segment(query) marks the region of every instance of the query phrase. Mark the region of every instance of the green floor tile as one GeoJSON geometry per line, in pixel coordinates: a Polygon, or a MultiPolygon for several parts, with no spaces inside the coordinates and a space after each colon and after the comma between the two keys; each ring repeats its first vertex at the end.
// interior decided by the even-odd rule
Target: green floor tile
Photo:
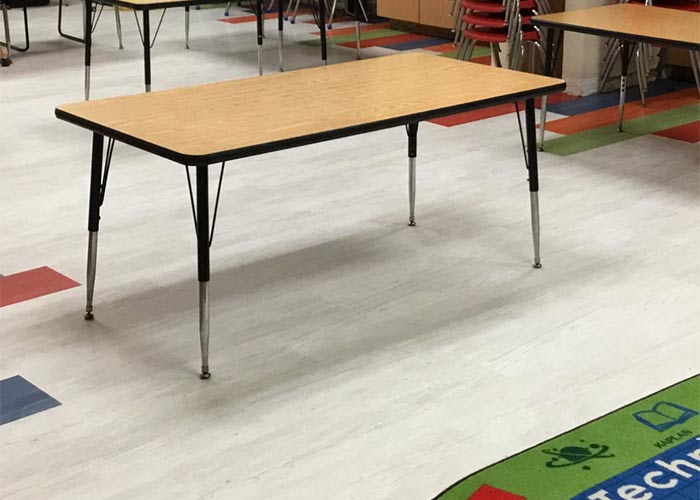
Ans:
{"type": "MultiPolygon", "coordinates": [[[[388,29],[384,30],[368,31],[361,34],[361,39],[366,40],[399,35],[403,35],[408,33],[388,29]]],[[[332,45],[350,42],[354,42],[356,38],[354,33],[345,35],[327,37],[327,42],[332,45]]],[[[320,38],[316,39],[308,40],[301,42],[308,45],[320,46],[320,38]]]]}
{"type": "MultiPolygon", "coordinates": [[[[484,56],[490,55],[490,47],[477,46],[474,50],[472,55],[472,59],[484,56]]],[[[454,60],[457,56],[458,49],[456,46],[455,51],[446,53],[440,54],[441,57],[453,58],[454,60]]]]}
{"type": "Polygon", "coordinates": [[[697,121],[700,116],[700,104],[692,104],[674,109],[630,120],[624,122],[624,133],[617,132],[617,125],[610,125],[573,134],[546,141],[544,148],[546,152],[562,156],[566,156],[641,136],[655,133],[664,130],[697,121]]]}

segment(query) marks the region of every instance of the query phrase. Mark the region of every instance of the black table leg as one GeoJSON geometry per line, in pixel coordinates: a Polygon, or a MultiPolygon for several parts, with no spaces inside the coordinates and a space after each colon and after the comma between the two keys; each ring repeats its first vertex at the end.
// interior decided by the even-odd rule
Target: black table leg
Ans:
{"type": "Polygon", "coordinates": [[[84,23],[85,61],[84,92],[86,102],[89,98],[90,94],[90,77],[91,55],[91,45],[92,39],[91,35],[92,31],[92,4],[91,0],[84,0],[84,23]]]}
{"type": "Polygon", "coordinates": [[[188,5],[186,6],[185,7],[185,49],[189,50],[190,48],[189,43],[189,39],[190,17],[190,6],[188,5]]]}
{"type": "Polygon", "coordinates": [[[93,313],[93,300],[96,271],[97,246],[100,216],[100,209],[102,193],[102,173],[103,159],[104,137],[97,133],[93,133],[91,169],[89,200],[88,229],[89,233],[88,248],[88,254],[86,286],[87,291],[86,302],[86,312],[84,316],[85,320],[91,320],[94,318],[93,313]]]}
{"type": "Polygon", "coordinates": [[[208,364],[209,344],[209,323],[210,315],[209,308],[210,250],[209,243],[210,239],[209,226],[208,165],[201,165],[196,167],[197,212],[196,217],[199,293],[199,324],[201,355],[201,379],[210,379],[210,373],[208,364]]]}
{"type": "Polygon", "coordinates": [[[357,58],[358,60],[361,59],[361,37],[360,30],[359,11],[360,9],[359,4],[359,0],[354,0],[354,8],[355,26],[357,58]]]}
{"type": "Polygon", "coordinates": [[[415,217],[416,189],[416,174],[417,152],[417,135],[419,122],[407,124],[406,128],[408,137],[409,178],[409,226],[416,226],[415,217]]]}
{"type": "Polygon", "coordinates": [[[147,9],[143,9],[143,36],[144,54],[145,88],[145,92],[151,92],[151,55],[150,51],[151,49],[150,26],[150,11],[147,9]]]}
{"type": "Polygon", "coordinates": [[[263,8],[262,4],[263,0],[256,0],[255,11],[257,31],[257,43],[258,59],[259,75],[263,75],[263,64],[262,60],[263,48],[263,39],[264,35],[263,30],[263,8]]]}
{"type": "Polygon", "coordinates": [[[539,205],[538,193],[539,189],[538,166],[538,159],[535,116],[535,99],[527,99],[525,102],[525,113],[527,144],[527,162],[531,209],[531,217],[534,253],[534,267],[538,269],[541,268],[540,249],[540,228],[539,205]]]}
{"type": "Polygon", "coordinates": [[[326,23],[325,0],[319,0],[319,11],[320,25],[321,45],[322,61],[323,65],[327,65],[327,46],[326,23]]]}
{"type": "Polygon", "coordinates": [[[281,72],[284,71],[283,64],[284,38],[284,13],[283,0],[278,0],[278,31],[279,39],[278,43],[279,61],[279,69],[281,72]]]}

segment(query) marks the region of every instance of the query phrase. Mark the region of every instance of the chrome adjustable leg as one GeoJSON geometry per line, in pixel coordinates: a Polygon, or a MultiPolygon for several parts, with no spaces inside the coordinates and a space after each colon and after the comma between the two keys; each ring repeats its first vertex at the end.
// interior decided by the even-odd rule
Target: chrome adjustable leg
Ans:
{"type": "Polygon", "coordinates": [[[534,251],[534,267],[538,269],[542,267],[540,253],[540,226],[539,201],[538,192],[530,192],[531,220],[534,251]]]}
{"type": "Polygon", "coordinates": [[[120,15],[119,8],[117,4],[114,4],[113,9],[114,7],[117,34],[118,38],[119,48],[121,51],[123,48],[123,44],[122,29],[120,15]]]}
{"type": "Polygon", "coordinates": [[[185,6],[185,49],[189,50],[190,48],[189,42],[190,20],[190,8],[189,6],[185,6]]]}
{"type": "Polygon", "coordinates": [[[417,139],[418,123],[411,123],[406,126],[407,130],[408,138],[409,174],[409,226],[416,226],[415,217],[416,187],[417,139]]]}
{"type": "Polygon", "coordinates": [[[416,158],[409,158],[409,201],[410,207],[409,222],[409,226],[416,226],[415,217],[416,189],[416,158]]]}
{"type": "Polygon", "coordinates": [[[85,100],[88,101],[90,97],[90,66],[85,66],[84,90],[85,100]]]}
{"type": "Polygon", "coordinates": [[[626,96],[627,76],[623,74],[620,78],[620,88],[619,107],[618,132],[623,132],[624,111],[626,96]]]}
{"type": "Polygon", "coordinates": [[[263,49],[262,45],[258,45],[257,53],[258,59],[258,63],[259,75],[262,76],[263,74],[263,49]]]}
{"type": "Polygon", "coordinates": [[[629,42],[622,39],[620,43],[621,49],[621,67],[620,86],[619,109],[618,132],[623,132],[624,111],[627,87],[627,78],[632,49],[629,42]]]}
{"type": "Polygon", "coordinates": [[[199,284],[199,327],[201,354],[201,370],[200,379],[209,379],[211,376],[209,369],[209,342],[210,320],[209,293],[209,281],[204,282],[200,281],[199,284]]]}
{"type": "Polygon", "coordinates": [[[90,320],[94,319],[93,310],[93,301],[96,272],[97,249],[98,243],[98,231],[89,231],[88,250],[87,272],[86,281],[87,290],[86,305],[86,312],[84,316],[85,320],[90,320]]]}

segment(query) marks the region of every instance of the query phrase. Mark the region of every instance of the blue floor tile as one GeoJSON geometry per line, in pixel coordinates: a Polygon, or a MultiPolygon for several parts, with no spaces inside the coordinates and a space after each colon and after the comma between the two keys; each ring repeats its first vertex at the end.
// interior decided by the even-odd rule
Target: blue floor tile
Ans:
{"type": "Polygon", "coordinates": [[[6,379],[0,380],[0,425],[8,423],[40,412],[60,405],[62,404],[20,376],[14,376],[6,379]]]}
{"type": "MultiPolygon", "coordinates": [[[[589,95],[581,98],[548,106],[548,111],[566,116],[570,116],[598,110],[609,107],[617,106],[619,101],[619,91],[613,91],[600,94],[589,95]]],[[[646,96],[649,98],[686,89],[692,87],[693,83],[684,81],[672,80],[661,80],[663,81],[650,83],[646,96]]],[[[632,102],[641,100],[639,89],[637,86],[628,88],[626,102],[632,102]]]]}
{"type": "Polygon", "coordinates": [[[382,47],[400,51],[419,49],[432,46],[443,45],[448,42],[446,40],[439,38],[431,38],[433,37],[423,39],[387,45],[382,47]]]}

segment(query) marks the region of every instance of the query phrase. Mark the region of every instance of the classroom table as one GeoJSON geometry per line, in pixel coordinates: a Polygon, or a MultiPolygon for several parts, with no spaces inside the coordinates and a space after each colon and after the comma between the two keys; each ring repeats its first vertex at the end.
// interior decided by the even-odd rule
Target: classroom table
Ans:
{"type": "MultiPolygon", "coordinates": [[[[115,8],[123,7],[142,12],[142,25],[141,36],[144,49],[144,84],[146,93],[151,91],[151,51],[152,45],[150,31],[150,11],[178,7],[185,7],[186,13],[185,23],[186,39],[185,46],[189,50],[189,10],[191,6],[200,5],[202,0],[114,0],[115,8]]],[[[256,0],[255,7],[259,75],[263,75],[263,57],[264,23],[263,0],[256,0]]],[[[91,47],[92,43],[91,30],[86,28],[85,45],[85,100],[89,100],[90,89],[91,47]]],[[[322,64],[327,65],[327,40],[325,2],[319,1],[319,14],[322,64]]],[[[284,26],[283,20],[284,14],[284,0],[278,0],[278,33],[279,39],[278,46],[279,70],[283,72],[284,26]]],[[[355,25],[357,45],[357,58],[360,59],[360,47],[359,22],[357,0],[353,0],[355,4],[355,25]]],[[[91,26],[92,20],[92,0],[84,0],[85,17],[85,26],[91,26]]]]}
{"type": "Polygon", "coordinates": [[[115,141],[122,142],[185,166],[197,242],[199,294],[199,327],[202,362],[201,378],[209,378],[209,304],[210,250],[217,213],[225,162],[404,125],[408,136],[409,226],[415,226],[417,136],[419,122],[479,108],[525,100],[526,152],[535,268],[541,267],[540,252],[539,191],[534,98],[561,90],[566,86],[562,80],[423,54],[411,53],[337,64],[234,81],[229,81],[136,95],[61,105],[54,111],[58,118],[92,131],[92,152],[89,197],[86,319],[92,319],[100,209],[105,196],[108,176],[115,141]],[[221,169],[211,225],[209,219],[209,166],[223,161],[221,169]],[[190,176],[190,165],[196,170],[194,195],[190,176]],[[237,134],[221,134],[222,127],[237,129],[237,134]],[[352,92],[347,87],[348,81],[353,81],[352,92]],[[109,138],[105,152],[104,137],[109,138]]]}
{"type": "MultiPolygon", "coordinates": [[[[697,53],[700,49],[700,13],[636,4],[624,3],[532,17],[532,25],[548,29],[545,63],[545,75],[552,75],[554,70],[554,32],[558,32],[559,41],[564,31],[569,31],[619,39],[621,47],[621,68],[618,130],[623,131],[624,110],[629,64],[636,44],[643,43],[688,49],[697,53]]],[[[547,107],[543,106],[541,124],[545,123],[547,107]]],[[[543,147],[544,125],[541,126],[540,149],[543,147]]]]}
{"type": "MultiPolygon", "coordinates": [[[[201,0],[114,0],[115,9],[122,7],[142,12],[142,24],[139,29],[144,51],[144,84],[146,93],[151,91],[151,49],[155,40],[151,40],[150,12],[154,10],[184,7],[186,12],[185,23],[185,47],[189,50],[189,8],[201,4],[201,0]]],[[[85,70],[84,81],[85,100],[89,100],[90,92],[91,51],[92,45],[92,8],[93,0],[84,0],[85,42],[85,70]]],[[[263,36],[262,29],[262,0],[256,0],[256,10],[259,66],[262,73],[262,40],[263,36]]],[[[280,33],[282,29],[282,9],[280,1],[280,33]]],[[[160,26],[160,22],[156,30],[156,35],[160,26]]]]}

